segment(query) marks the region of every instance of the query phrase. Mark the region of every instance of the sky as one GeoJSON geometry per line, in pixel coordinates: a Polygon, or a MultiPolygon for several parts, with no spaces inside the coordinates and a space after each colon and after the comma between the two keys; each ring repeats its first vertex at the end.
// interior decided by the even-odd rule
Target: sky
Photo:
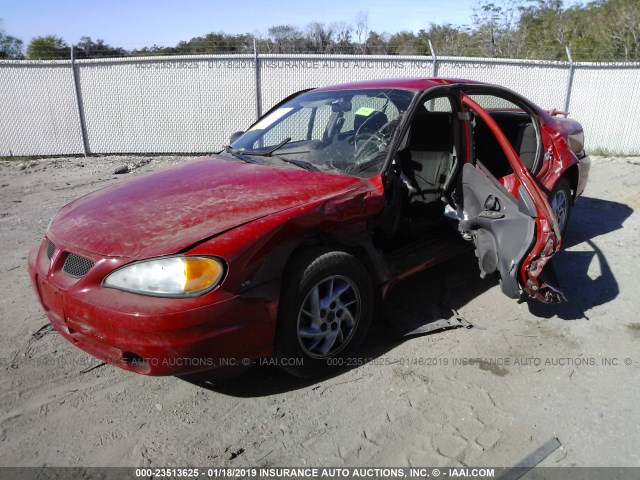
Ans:
{"type": "Polygon", "coordinates": [[[181,41],[212,32],[223,31],[227,33],[266,33],[270,26],[288,24],[303,27],[312,22],[330,23],[340,21],[352,23],[359,12],[368,13],[369,30],[393,33],[404,30],[417,31],[431,23],[462,25],[471,23],[475,0],[397,0],[393,1],[371,0],[260,1],[256,0],[227,1],[203,0],[113,0],[97,2],[82,2],[67,0],[0,0],[0,28],[7,34],[22,39],[27,45],[33,37],[54,34],[63,38],[68,44],[77,43],[82,36],[90,36],[93,40],[100,39],[113,46],[131,49],[154,45],[172,46],[181,41]]]}

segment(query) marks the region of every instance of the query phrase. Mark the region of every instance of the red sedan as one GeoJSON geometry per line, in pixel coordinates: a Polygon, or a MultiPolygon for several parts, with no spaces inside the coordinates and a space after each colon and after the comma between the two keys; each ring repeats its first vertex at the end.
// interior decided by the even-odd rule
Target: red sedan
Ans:
{"type": "Polygon", "coordinates": [[[230,145],[216,155],[114,185],[81,198],[62,208],[52,221],[41,244],[30,251],[29,272],[40,302],[56,330],[77,347],[107,362],[141,374],[172,376],[272,356],[292,374],[309,377],[325,373],[341,357],[352,356],[367,334],[375,306],[396,282],[475,247],[481,275],[498,275],[503,293],[514,299],[527,295],[544,302],[561,301],[563,295],[544,270],[559,247],[574,203],[585,187],[591,160],[584,153],[582,128],[577,122],[548,113],[506,88],[454,79],[398,79],[339,85],[298,92],[274,107],[246,131],[233,134],[230,145]]]}

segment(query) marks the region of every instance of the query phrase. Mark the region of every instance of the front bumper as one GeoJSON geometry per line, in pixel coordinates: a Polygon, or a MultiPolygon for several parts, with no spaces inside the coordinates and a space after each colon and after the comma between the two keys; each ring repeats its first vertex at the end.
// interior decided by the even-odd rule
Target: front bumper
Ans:
{"type": "MultiPolygon", "coordinates": [[[[67,252],[58,245],[50,261],[47,256],[45,239],[42,244],[33,248],[29,256],[29,273],[34,288],[51,324],[66,339],[80,349],[101,360],[127,370],[146,375],[174,375],[192,373],[218,367],[248,364],[253,359],[272,355],[277,304],[274,290],[279,287],[273,282],[239,296],[225,293],[220,287],[200,297],[188,299],[170,299],[144,296],[101,287],[101,280],[114,264],[129,261],[100,258],[92,255],[95,265],[82,279],[72,279],[63,271],[61,265],[67,252]]],[[[88,257],[93,254],[81,253],[88,257]]]]}

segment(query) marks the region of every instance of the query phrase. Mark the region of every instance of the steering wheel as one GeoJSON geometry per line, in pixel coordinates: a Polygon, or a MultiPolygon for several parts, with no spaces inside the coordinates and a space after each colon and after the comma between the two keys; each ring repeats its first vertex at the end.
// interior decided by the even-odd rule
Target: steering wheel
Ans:
{"type": "Polygon", "coordinates": [[[367,131],[368,132],[357,133],[354,137],[354,158],[356,163],[359,163],[359,159],[368,155],[366,154],[372,154],[385,148],[388,144],[388,138],[380,131],[373,132],[367,131]]]}
{"type": "Polygon", "coordinates": [[[373,154],[385,148],[389,145],[391,134],[394,124],[398,122],[395,119],[387,122],[376,131],[367,131],[361,132],[362,127],[371,119],[366,119],[355,133],[353,138],[354,148],[354,154],[355,164],[360,163],[358,159],[368,156],[365,154],[373,154]]]}

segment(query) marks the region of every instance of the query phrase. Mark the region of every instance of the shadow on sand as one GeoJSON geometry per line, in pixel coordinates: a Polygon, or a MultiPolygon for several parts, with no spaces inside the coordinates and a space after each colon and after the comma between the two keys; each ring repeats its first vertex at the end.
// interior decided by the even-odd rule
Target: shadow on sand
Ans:
{"type": "Polygon", "coordinates": [[[609,302],[616,298],[619,293],[618,284],[603,251],[598,245],[603,243],[598,237],[622,228],[625,220],[633,213],[633,209],[626,205],[616,202],[585,197],[578,201],[573,211],[570,226],[564,240],[563,251],[556,255],[553,260],[561,287],[567,298],[567,303],[556,305],[548,305],[527,299],[529,310],[533,315],[544,318],[556,316],[565,320],[589,319],[587,313],[589,309],[609,302]],[[586,247],[582,250],[567,251],[566,249],[577,246],[586,247]]]}

